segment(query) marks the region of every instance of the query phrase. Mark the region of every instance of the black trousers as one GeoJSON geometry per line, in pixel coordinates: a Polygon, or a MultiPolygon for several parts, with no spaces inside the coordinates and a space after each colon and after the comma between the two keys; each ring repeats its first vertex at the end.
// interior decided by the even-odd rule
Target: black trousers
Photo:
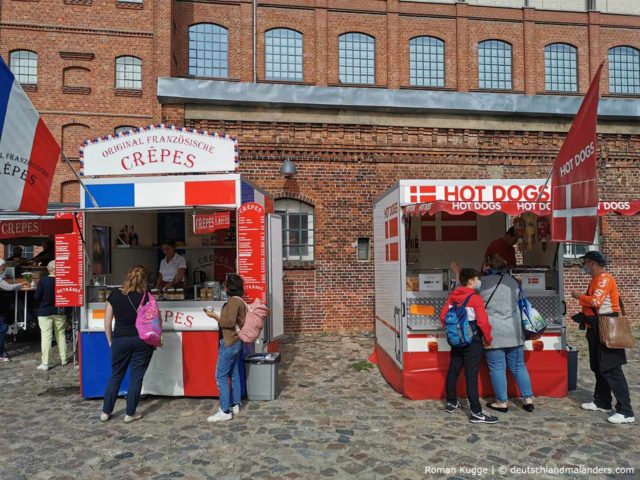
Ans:
{"type": "Polygon", "coordinates": [[[448,371],[446,377],[446,391],[447,401],[453,403],[457,402],[457,397],[456,386],[460,372],[464,366],[467,396],[472,413],[481,413],[482,410],[478,394],[478,373],[482,356],[482,339],[477,335],[475,335],[472,343],[466,347],[460,348],[452,348],[450,354],[450,361],[448,371]]]}
{"type": "Polygon", "coordinates": [[[590,366],[595,375],[596,379],[594,394],[593,396],[595,405],[604,409],[611,409],[612,405],[612,392],[617,401],[615,406],[616,412],[628,417],[634,415],[631,405],[629,388],[623,371],[621,366],[617,366],[601,372],[601,353],[600,342],[596,331],[592,328],[588,328],[586,333],[589,349],[590,366]]]}
{"type": "Polygon", "coordinates": [[[107,384],[104,396],[103,412],[109,414],[113,412],[121,383],[130,365],[130,374],[126,400],[126,415],[133,416],[140,400],[143,379],[152,357],[154,348],[146,343],[138,337],[116,337],[112,339],[111,352],[112,373],[107,384]]]}

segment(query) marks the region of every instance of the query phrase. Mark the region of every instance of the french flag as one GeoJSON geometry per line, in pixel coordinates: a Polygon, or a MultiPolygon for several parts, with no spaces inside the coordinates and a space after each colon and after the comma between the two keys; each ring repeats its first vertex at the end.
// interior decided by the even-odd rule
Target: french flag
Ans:
{"type": "Polygon", "coordinates": [[[33,106],[19,83],[2,58],[0,58],[0,210],[27,212],[41,215],[46,213],[50,191],[61,148],[33,106]]]}

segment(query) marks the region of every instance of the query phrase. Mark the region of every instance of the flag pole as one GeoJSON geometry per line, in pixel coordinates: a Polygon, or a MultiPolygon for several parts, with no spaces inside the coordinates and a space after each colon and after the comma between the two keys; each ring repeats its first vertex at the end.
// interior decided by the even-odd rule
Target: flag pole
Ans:
{"type": "Polygon", "coordinates": [[[542,187],[539,191],[538,195],[535,201],[535,203],[538,203],[544,191],[549,183],[550,180],[553,172],[553,166],[547,177],[545,182],[542,187]]]}
{"type": "Polygon", "coordinates": [[[61,150],[61,155],[66,164],[67,164],[78,181],[82,187],[92,203],[94,208],[99,208],[99,207],[95,199],[89,190],[86,186],[77,172],[74,168],[70,161],[61,150]]]}

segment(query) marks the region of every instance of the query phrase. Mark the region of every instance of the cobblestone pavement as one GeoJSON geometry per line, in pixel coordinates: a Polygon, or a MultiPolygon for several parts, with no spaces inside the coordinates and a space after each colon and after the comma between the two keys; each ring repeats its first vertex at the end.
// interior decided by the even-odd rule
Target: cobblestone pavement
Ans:
{"type": "MultiPolygon", "coordinates": [[[[585,340],[578,336],[572,343],[581,349],[579,389],[564,399],[538,399],[534,414],[525,413],[515,402],[509,414],[502,414],[498,425],[471,425],[464,414],[445,415],[439,401],[409,401],[390,389],[377,369],[358,371],[352,365],[367,358],[372,349],[373,337],[303,336],[283,342],[282,393],[275,402],[250,402],[238,417],[227,424],[209,425],[205,420],[218,404],[214,399],[179,399],[151,397],[142,402],[138,411],[146,416],[142,421],[127,425],[122,422],[124,401],[118,400],[115,418],[103,425],[98,420],[101,402],[80,399],[78,376],[73,366],[58,366],[49,372],[36,371],[38,358],[37,345],[9,344],[15,361],[0,365],[0,479],[119,479],[132,478],[291,479],[356,478],[360,479],[479,478],[470,470],[425,474],[425,467],[487,467],[485,478],[558,478],[547,474],[499,475],[499,467],[550,466],[635,467],[635,475],[571,475],[567,478],[640,478],[640,424],[619,426],[608,425],[605,414],[580,411],[579,403],[589,400],[593,381],[587,365],[585,340]]],[[[626,369],[636,410],[640,412],[639,357],[636,349],[626,369]]]]}

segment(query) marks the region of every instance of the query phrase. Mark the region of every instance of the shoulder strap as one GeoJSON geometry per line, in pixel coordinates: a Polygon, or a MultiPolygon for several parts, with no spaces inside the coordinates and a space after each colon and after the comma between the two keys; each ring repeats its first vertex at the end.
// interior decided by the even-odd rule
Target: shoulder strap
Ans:
{"type": "Polygon", "coordinates": [[[472,296],[476,294],[474,293],[472,293],[467,297],[466,298],[461,306],[461,308],[466,308],[467,305],[472,296]]]}
{"type": "Polygon", "coordinates": [[[490,296],[485,304],[485,308],[488,306],[492,299],[498,288],[502,282],[504,277],[504,274],[501,274],[500,279],[490,296]]]}

